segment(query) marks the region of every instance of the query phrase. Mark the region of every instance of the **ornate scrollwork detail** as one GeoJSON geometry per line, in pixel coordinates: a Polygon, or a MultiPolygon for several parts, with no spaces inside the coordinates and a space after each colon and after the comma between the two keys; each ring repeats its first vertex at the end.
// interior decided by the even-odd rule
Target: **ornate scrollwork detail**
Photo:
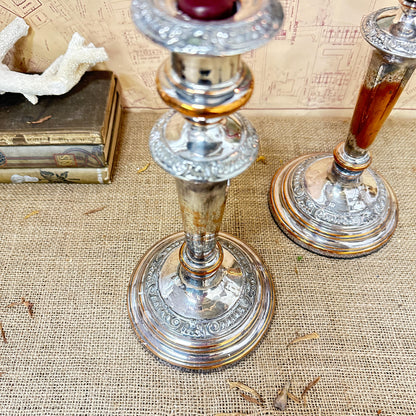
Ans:
{"type": "MultiPolygon", "coordinates": [[[[309,217],[319,223],[323,222],[332,225],[337,225],[351,227],[356,227],[365,226],[374,222],[381,213],[385,212],[387,201],[387,190],[385,186],[378,176],[373,176],[376,182],[377,193],[374,201],[368,201],[368,189],[363,185],[358,185],[349,192],[348,188],[344,189],[345,195],[344,194],[345,211],[340,211],[339,206],[339,192],[334,193],[338,196],[333,196],[330,189],[322,190],[319,201],[312,198],[305,186],[304,178],[307,170],[320,156],[306,160],[297,167],[293,174],[292,181],[293,194],[297,205],[302,212],[309,217]]],[[[333,187],[332,183],[328,181],[326,186],[333,187]]]]}
{"type": "MultiPolygon", "coordinates": [[[[386,53],[406,58],[416,58],[416,43],[414,40],[402,39],[388,32],[379,26],[379,19],[382,14],[390,11],[395,12],[399,9],[396,7],[388,7],[375,11],[364,18],[361,27],[362,34],[366,41],[376,48],[386,53]]],[[[394,14],[393,12],[392,15],[391,20],[393,20],[394,14]]]]}
{"type": "Polygon", "coordinates": [[[201,181],[218,182],[230,179],[238,175],[248,168],[255,161],[258,151],[259,140],[257,134],[250,122],[238,113],[232,115],[239,123],[241,127],[241,136],[236,151],[231,152],[225,157],[217,159],[195,159],[191,160],[183,157],[172,149],[165,137],[165,130],[171,118],[177,114],[175,110],[170,110],[159,119],[153,128],[150,137],[149,144],[153,159],[165,170],[172,175],[177,178],[190,181],[201,181]]]}
{"type": "MultiPolygon", "coordinates": [[[[244,271],[242,290],[241,296],[225,315],[216,319],[197,320],[193,318],[187,318],[176,313],[166,304],[161,295],[159,288],[158,276],[163,265],[163,256],[159,256],[149,265],[148,270],[143,279],[145,296],[148,300],[153,314],[158,317],[158,320],[166,325],[168,331],[172,333],[194,339],[204,339],[212,337],[212,335],[221,336],[235,327],[245,318],[252,308],[257,294],[257,280],[255,271],[248,260],[243,253],[226,242],[222,242],[224,248],[230,251],[238,261],[244,271]]],[[[170,252],[178,247],[178,241],[165,248],[164,252],[170,252]]]]}
{"type": "Polygon", "coordinates": [[[241,54],[257,48],[269,41],[279,31],[283,18],[283,13],[281,5],[273,0],[256,1],[252,0],[239,0],[245,5],[233,17],[228,23],[227,20],[206,22],[193,20],[176,9],[176,2],[169,0],[160,1],[154,0],[132,0],[132,16],[135,23],[143,33],[155,42],[167,48],[173,52],[204,55],[219,56],[241,54]]]}

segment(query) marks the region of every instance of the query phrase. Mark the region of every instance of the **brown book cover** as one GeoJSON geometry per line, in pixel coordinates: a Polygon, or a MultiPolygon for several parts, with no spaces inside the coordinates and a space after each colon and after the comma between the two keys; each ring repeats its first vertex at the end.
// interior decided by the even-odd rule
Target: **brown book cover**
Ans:
{"type": "Polygon", "coordinates": [[[111,71],[91,71],[85,73],[78,84],[66,94],[59,96],[39,96],[39,102],[35,105],[31,104],[23,95],[7,93],[0,96],[0,146],[63,144],[69,145],[86,144],[105,144],[111,125],[111,114],[114,107],[117,79],[111,71]]]}
{"type": "MultiPolygon", "coordinates": [[[[111,183],[112,176],[122,112],[120,94],[120,92],[117,88],[114,95],[114,102],[112,106],[110,121],[108,129],[106,148],[108,148],[108,152],[105,167],[50,167],[46,166],[40,167],[31,167],[25,166],[10,168],[0,169],[0,183],[55,183],[61,183],[106,184],[111,183]]],[[[36,146],[25,146],[31,149],[36,146]]],[[[44,146],[47,147],[55,147],[53,146],[44,146]]]]}

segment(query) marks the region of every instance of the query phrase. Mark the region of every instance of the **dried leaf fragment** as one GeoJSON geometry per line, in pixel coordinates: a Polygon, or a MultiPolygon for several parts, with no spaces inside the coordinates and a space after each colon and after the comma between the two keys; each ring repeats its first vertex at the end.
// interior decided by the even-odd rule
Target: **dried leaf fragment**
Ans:
{"type": "Polygon", "coordinates": [[[89,215],[94,213],[99,212],[105,209],[108,206],[104,206],[94,209],[91,210],[84,213],[84,215],[89,215]]]}
{"type": "Polygon", "coordinates": [[[27,301],[23,298],[22,299],[22,304],[26,306],[28,310],[29,316],[33,318],[33,308],[34,304],[32,303],[33,302],[27,301]]]}
{"type": "Polygon", "coordinates": [[[305,405],[306,403],[306,395],[310,389],[318,383],[321,377],[319,375],[318,377],[309,383],[305,388],[302,394],[301,393],[301,398],[303,401],[305,405]]]}
{"type": "Polygon", "coordinates": [[[52,118],[52,115],[47,115],[49,116],[46,116],[35,121],[27,121],[27,124],[40,124],[52,118]]]}
{"type": "Polygon", "coordinates": [[[258,402],[261,406],[264,401],[263,399],[258,392],[244,384],[239,382],[232,382],[228,381],[228,382],[230,389],[232,389],[236,388],[241,391],[240,393],[242,396],[248,400],[245,396],[248,396],[246,395],[243,396],[242,392],[247,393],[255,397],[255,399],[253,399],[253,397],[250,398],[254,400],[257,399],[258,402]]]}
{"type": "Polygon", "coordinates": [[[214,416],[249,416],[249,415],[241,413],[219,413],[214,416]]]}
{"type": "Polygon", "coordinates": [[[256,160],[256,162],[260,162],[264,164],[265,165],[267,164],[266,157],[261,155],[262,156],[259,156],[256,160]]]}
{"type": "Polygon", "coordinates": [[[319,338],[319,334],[315,333],[317,332],[312,332],[314,333],[307,334],[296,338],[291,341],[287,346],[288,347],[296,343],[303,341],[317,339],[319,338]]]}
{"type": "Polygon", "coordinates": [[[24,221],[25,220],[31,217],[32,216],[39,214],[40,211],[39,210],[35,210],[31,212],[24,217],[24,221]]]}
{"type": "Polygon", "coordinates": [[[283,411],[286,409],[288,396],[288,391],[290,387],[291,381],[290,383],[290,379],[285,385],[282,390],[279,391],[278,394],[275,399],[273,404],[276,409],[283,411]]]}
{"type": "Polygon", "coordinates": [[[257,399],[247,394],[240,392],[240,394],[243,398],[249,402],[253,403],[260,406],[263,406],[263,403],[257,399]]]}
{"type": "Polygon", "coordinates": [[[293,401],[298,404],[301,404],[302,402],[302,400],[300,398],[289,392],[287,394],[288,398],[289,398],[293,401]]]}
{"type": "Polygon", "coordinates": [[[7,308],[9,308],[20,305],[22,304],[21,300],[20,302],[12,302],[11,304],[7,305],[7,308]]]}
{"type": "Polygon", "coordinates": [[[24,300],[26,299],[22,297],[20,302],[14,302],[6,306],[8,307],[8,308],[20,305],[22,305],[26,306],[27,310],[28,310],[29,316],[33,318],[33,308],[34,304],[32,302],[24,300]]]}
{"type": "Polygon", "coordinates": [[[0,330],[2,338],[4,343],[8,343],[5,332],[1,321],[0,323],[0,330]]]}
{"type": "Polygon", "coordinates": [[[150,163],[151,162],[147,163],[144,167],[140,168],[137,169],[137,172],[138,174],[143,172],[147,170],[149,168],[150,164],[150,163]]]}

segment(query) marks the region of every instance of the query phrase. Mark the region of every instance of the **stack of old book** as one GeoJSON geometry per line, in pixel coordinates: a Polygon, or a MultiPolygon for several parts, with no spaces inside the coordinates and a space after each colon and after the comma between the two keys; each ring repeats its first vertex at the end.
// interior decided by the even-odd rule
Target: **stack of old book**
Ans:
{"type": "Polygon", "coordinates": [[[65,95],[39,97],[39,102],[34,106],[21,95],[7,93],[0,96],[0,182],[13,183],[39,182],[92,183],[109,183],[111,179],[121,116],[120,92],[117,78],[109,71],[92,71],[86,73],[75,87],[65,95]]]}

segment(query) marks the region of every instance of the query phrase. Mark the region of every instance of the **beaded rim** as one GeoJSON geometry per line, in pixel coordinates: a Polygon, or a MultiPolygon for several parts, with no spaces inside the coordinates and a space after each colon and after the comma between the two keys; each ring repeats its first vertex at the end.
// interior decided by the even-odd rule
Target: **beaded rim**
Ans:
{"type": "MultiPolygon", "coordinates": [[[[380,27],[380,17],[383,13],[391,11],[397,12],[398,7],[387,7],[374,12],[363,18],[361,26],[362,35],[366,41],[374,47],[389,54],[412,59],[416,58],[416,38],[411,40],[398,38],[380,27]]],[[[394,18],[394,15],[390,16],[386,16],[385,18],[394,18]]]]}
{"type": "Polygon", "coordinates": [[[230,179],[240,174],[248,168],[256,159],[258,153],[259,139],[255,129],[247,119],[237,112],[230,116],[240,125],[242,136],[238,151],[234,151],[222,157],[211,160],[189,160],[182,157],[173,151],[166,141],[165,135],[165,131],[172,117],[179,114],[174,110],[170,110],[161,117],[154,126],[150,135],[149,146],[153,159],[166,171],[175,177],[189,181],[201,181],[218,182],[230,179]]]}
{"type": "Polygon", "coordinates": [[[133,0],[131,6],[133,20],[141,32],[152,40],[173,52],[203,55],[220,56],[241,54],[257,48],[272,39],[278,32],[283,22],[283,10],[278,0],[240,0],[241,6],[234,16],[227,19],[206,22],[189,18],[188,16],[177,10],[175,0],[133,0]]]}

